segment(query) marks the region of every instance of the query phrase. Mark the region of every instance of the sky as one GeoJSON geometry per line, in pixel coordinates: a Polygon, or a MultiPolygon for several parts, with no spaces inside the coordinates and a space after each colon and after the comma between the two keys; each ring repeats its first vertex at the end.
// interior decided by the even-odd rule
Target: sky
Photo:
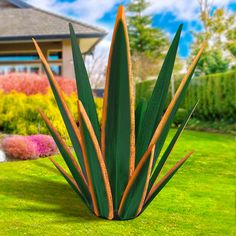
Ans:
{"type": "MultiPolygon", "coordinates": [[[[96,53],[99,54],[108,53],[112,36],[112,33],[116,15],[117,7],[121,4],[126,5],[130,0],[39,0],[25,0],[30,4],[43,9],[59,14],[74,18],[80,21],[104,28],[109,33],[99,44],[96,49],[96,53]]],[[[199,9],[198,0],[149,0],[150,5],[146,11],[146,13],[153,16],[153,27],[157,27],[166,31],[171,41],[180,23],[184,24],[179,50],[179,55],[182,59],[188,57],[190,51],[189,49],[193,40],[191,31],[200,31],[202,27],[199,21],[199,9]]],[[[236,12],[236,0],[211,0],[213,7],[223,7],[231,11],[236,12]]]]}

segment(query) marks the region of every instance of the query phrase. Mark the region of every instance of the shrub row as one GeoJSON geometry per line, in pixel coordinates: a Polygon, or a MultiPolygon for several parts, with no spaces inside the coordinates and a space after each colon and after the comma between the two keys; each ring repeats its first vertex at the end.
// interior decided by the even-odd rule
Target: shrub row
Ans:
{"type": "MultiPolygon", "coordinates": [[[[232,122],[236,119],[236,71],[231,71],[226,73],[216,74],[202,77],[194,78],[193,79],[190,85],[185,98],[181,106],[181,115],[191,107],[199,100],[199,103],[195,112],[194,113],[194,117],[200,120],[213,121],[222,120],[232,122]]],[[[136,85],[136,99],[137,103],[141,98],[149,99],[151,95],[155,82],[155,80],[151,80],[149,81],[145,81],[141,83],[136,85]]],[[[177,89],[180,83],[180,79],[175,82],[175,88],[177,89]]],[[[171,92],[170,90],[168,100],[172,99],[171,98],[171,92]]]]}
{"type": "MultiPolygon", "coordinates": [[[[14,92],[7,94],[0,92],[0,131],[5,133],[23,135],[36,134],[40,131],[41,134],[49,134],[48,130],[38,111],[38,108],[41,108],[48,117],[54,126],[59,132],[62,137],[68,142],[68,137],[64,123],[63,123],[53,96],[50,92],[44,95],[38,94],[27,96],[26,94],[14,92]]],[[[77,105],[77,96],[73,94],[69,96],[65,96],[66,101],[76,121],[78,120],[77,105]]],[[[101,118],[102,108],[102,99],[96,98],[95,100],[99,118],[101,118]]]]}
{"type": "Polygon", "coordinates": [[[219,120],[223,120],[231,122],[236,119],[236,71],[231,71],[227,73],[216,74],[203,77],[194,78],[187,93],[182,105],[183,108],[188,109],[198,100],[200,101],[194,113],[194,117],[201,120],[210,120],[214,121],[219,120]]]}
{"type": "Polygon", "coordinates": [[[2,143],[2,147],[7,156],[11,158],[19,159],[23,160],[30,159],[34,159],[38,157],[42,157],[49,156],[56,153],[57,149],[56,145],[52,137],[48,135],[36,135],[26,136],[12,135],[14,136],[9,136],[3,139],[2,143]]]}
{"type": "MultiPolygon", "coordinates": [[[[47,93],[49,89],[49,85],[47,77],[44,75],[40,75],[31,73],[9,73],[11,74],[4,75],[0,75],[0,90],[4,91],[5,93],[9,93],[14,91],[17,92],[23,93],[27,95],[31,95],[41,93],[41,94],[45,94],[47,93]]],[[[61,87],[65,94],[70,95],[76,92],[76,85],[75,80],[60,77],[56,77],[57,80],[60,87],[61,87]]]]}

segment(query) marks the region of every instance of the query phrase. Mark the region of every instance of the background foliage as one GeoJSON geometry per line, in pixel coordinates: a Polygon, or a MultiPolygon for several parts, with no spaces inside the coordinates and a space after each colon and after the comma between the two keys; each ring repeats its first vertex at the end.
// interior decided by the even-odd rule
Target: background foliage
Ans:
{"type": "MultiPolygon", "coordinates": [[[[50,92],[44,95],[40,94],[36,94],[28,96],[23,93],[12,92],[7,94],[0,92],[0,130],[5,133],[24,135],[29,134],[37,134],[40,125],[40,133],[45,134],[49,134],[48,130],[38,111],[38,107],[42,109],[52,122],[56,129],[57,129],[64,139],[68,139],[67,133],[64,124],[61,119],[60,114],[53,96],[50,92]]],[[[75,94],[68,96],[65,95],[67,103],[74,116],[76,120],[78,119],[77,108],[77,98],[75,94]]],[[[98,113],[101,119],[102,99],[95,99],[98,113]]]]}
{"type": "MultiPolygon", "coordinates": [[[[224,73],[222,73],[199,77],[195,77],[192,81],[188,90],[185,98],[177,115],[175,122],[179,124],[182,118],[187,111],[195,102],[199,100],[199,103],[193,115],[193,117],[197,118],[198,120],[215,122],[213,121],[222,121],[226,123],[233,123],[236,119],[236,71],[235,70],[224,73]]],[[[138,102],[142,98],[146,100],[150,98],[155,81],[156,80],[148,80],[140,83],[136,85],[136,98],[138,102]]],[[[175,82],[175,88],[177,88],[180,82],[178,79],[175,82]]],[[[171,91],[169,91],[169,100],[171,97],[171,91]]]]}

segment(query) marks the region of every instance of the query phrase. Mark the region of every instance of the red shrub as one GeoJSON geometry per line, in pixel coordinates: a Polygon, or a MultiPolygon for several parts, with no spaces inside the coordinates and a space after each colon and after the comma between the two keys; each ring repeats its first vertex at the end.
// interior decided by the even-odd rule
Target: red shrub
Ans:
{"type": "Polygon", "coordinates": [[[57,148],[55,143],[51,136],[47,135],[36,135],[26,136],[12,135],[14,136],[10,136],[3,139],[2,144],[3,151],[5,152],[8,157],[13,158],[24,160],[29,159],[35,159],[35,158],[43,156],[43,157],[52,155],[56,152],[57,148]]]}
{"type": "Polygon", "coordinates": [[[27,137],[29,141],[34,143],[35,145],[36,143],[36,150],[37,156],[49,156],[55,153],[57,149],[57,147],[52,137],[48,135],[32,135],[27,137]]]}
{"type": "Polygon", "coordinates": [[[23,136],[19,136],[15,135],[16,136],[10,136],[5,138],[2,143],[2,147],[7,156],[11,158],[22,159],[20,160],[32,159],[36,158],[37,154],[36,153],[36,145],[35,143],[28,140],[27,137],[23,136]]]}
{"type": "MultiPolygon", "coordinates": [[[[27,95],[37,94],[38,93],[45,94],[48,92],[49,86],[48,80],[46,76],[44,75],[40,75],[31,73],[10,73],[6,75],[0,75],[0,89],[7,93],[12,92],[10,91],[15,91],[23,93],[27,95]]],[[[71,79],[68,79],[60,77],[55,77],[58,81],[59,85],[66,94],[69,95],[76,92],[76,85],[75,80],[71,79]]]]}

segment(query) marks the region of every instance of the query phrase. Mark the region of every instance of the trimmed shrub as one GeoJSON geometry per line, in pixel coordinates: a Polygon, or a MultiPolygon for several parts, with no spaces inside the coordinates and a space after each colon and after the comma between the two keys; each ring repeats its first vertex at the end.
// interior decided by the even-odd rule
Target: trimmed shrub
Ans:
{"type": "MultiPolygon", "coordinates": [[[[223,73],[216,74],[200,77],[193,78],[193,79],[186,94],[185,98],[181,105],[182,109],[189,110],[199,99],[199,103],[193,115],[197,119],[205,121],[225,121],[231,123],[235,122],[236,118],[236,70],[223,73]]],[[[154,86],[155,80],[151,80],[142,82],[136,85],[137,92],[136,93],[136,105],[140,99],[143,98],[147,100],[151,97],[151,92],[154,86]]],[[[175,80],[175,88],[177,89],[180,83],[180,80],[175,80]]],[[[171,92],[170,90],[167,103],[171,100],[171,92]]],[[[179,122],[176,120],[177,124],[179,122]]]]}
{"type": "Polygon", "coordinates": [[[185,109],[181,108],[179,108],[178,112],[177,112],[173,122],[175,126],[179,126],[184,120],[188,113],[189,112],[185,109]]]}
{"type": "Polygon", "coordinates": [[[151,96],[153,89],[155,85],[156,80],[147,80],[136,84],[135,89],[136,95],[135,93],[136,101],[136,107],[138,104],[142,99],[149,100],[151,96]]]}
{"type": "Polygon", "coordinates": [[[5,138],[2,142],[2,147],[7,156],[11,158],[19,159],[24,160],[29,159],[33,159],[37,157],[36,149],[36,144],[33,142],[27,139],[27,137],[22,136],[18,136],[14,135],[16,136],[10,136],[5,138]]]}
{"type": "Polygon", "coordinates": [[[55,153],[57,149],[56,145],[54,141],[51,136],[45,135],[40,135],[24,136],[15,135],[4,138],[2,142],[2,147],[7,156],[11,158],[19,159],[23,160],[30,159],[34,159],[38,157],[42,157],[49,156],[55,153]]]}
{"type": "Polygon", "coordinates": [[[189,109],[195,103],[199,100],[199,103],[193,115],[197,119],[208,121],[227,121],[231,123],[236,120],[236,71],[230,71],[230,72],[211,75],[206,76],[202,77],[194,78],[191,84],[181,107],[187,109],[189,109]]]}
{"type": "Polygon", "coordinates": [[[37,156],[41,157],[42,156],[49,156],[55,153],[57,149],[57,147],[52,137],[48,135],[30,135],[32,136],[27,136],[29,142],[33,142],[36,146],[36,150],[37,156]]]}
{"type": "MultiPolygon", "coordinates": [[[[27,95],[31,95],[38,94],[38,93],[45,94],[47,93],[49,89],[49,85],[47,77],[45,75],[41,75],[30,73],[9,73],[11,74],[4,75],[0,75],[0,89],[5,93],[9,93],[14,91],[16,92],[23,93],[27,95]]],[[[56,77],[57,80],[60,87],[61,87],[65,94],[70,95],[74,93],[76,93],[76,85],[75,80],[60,77],[56,77]]]]}

